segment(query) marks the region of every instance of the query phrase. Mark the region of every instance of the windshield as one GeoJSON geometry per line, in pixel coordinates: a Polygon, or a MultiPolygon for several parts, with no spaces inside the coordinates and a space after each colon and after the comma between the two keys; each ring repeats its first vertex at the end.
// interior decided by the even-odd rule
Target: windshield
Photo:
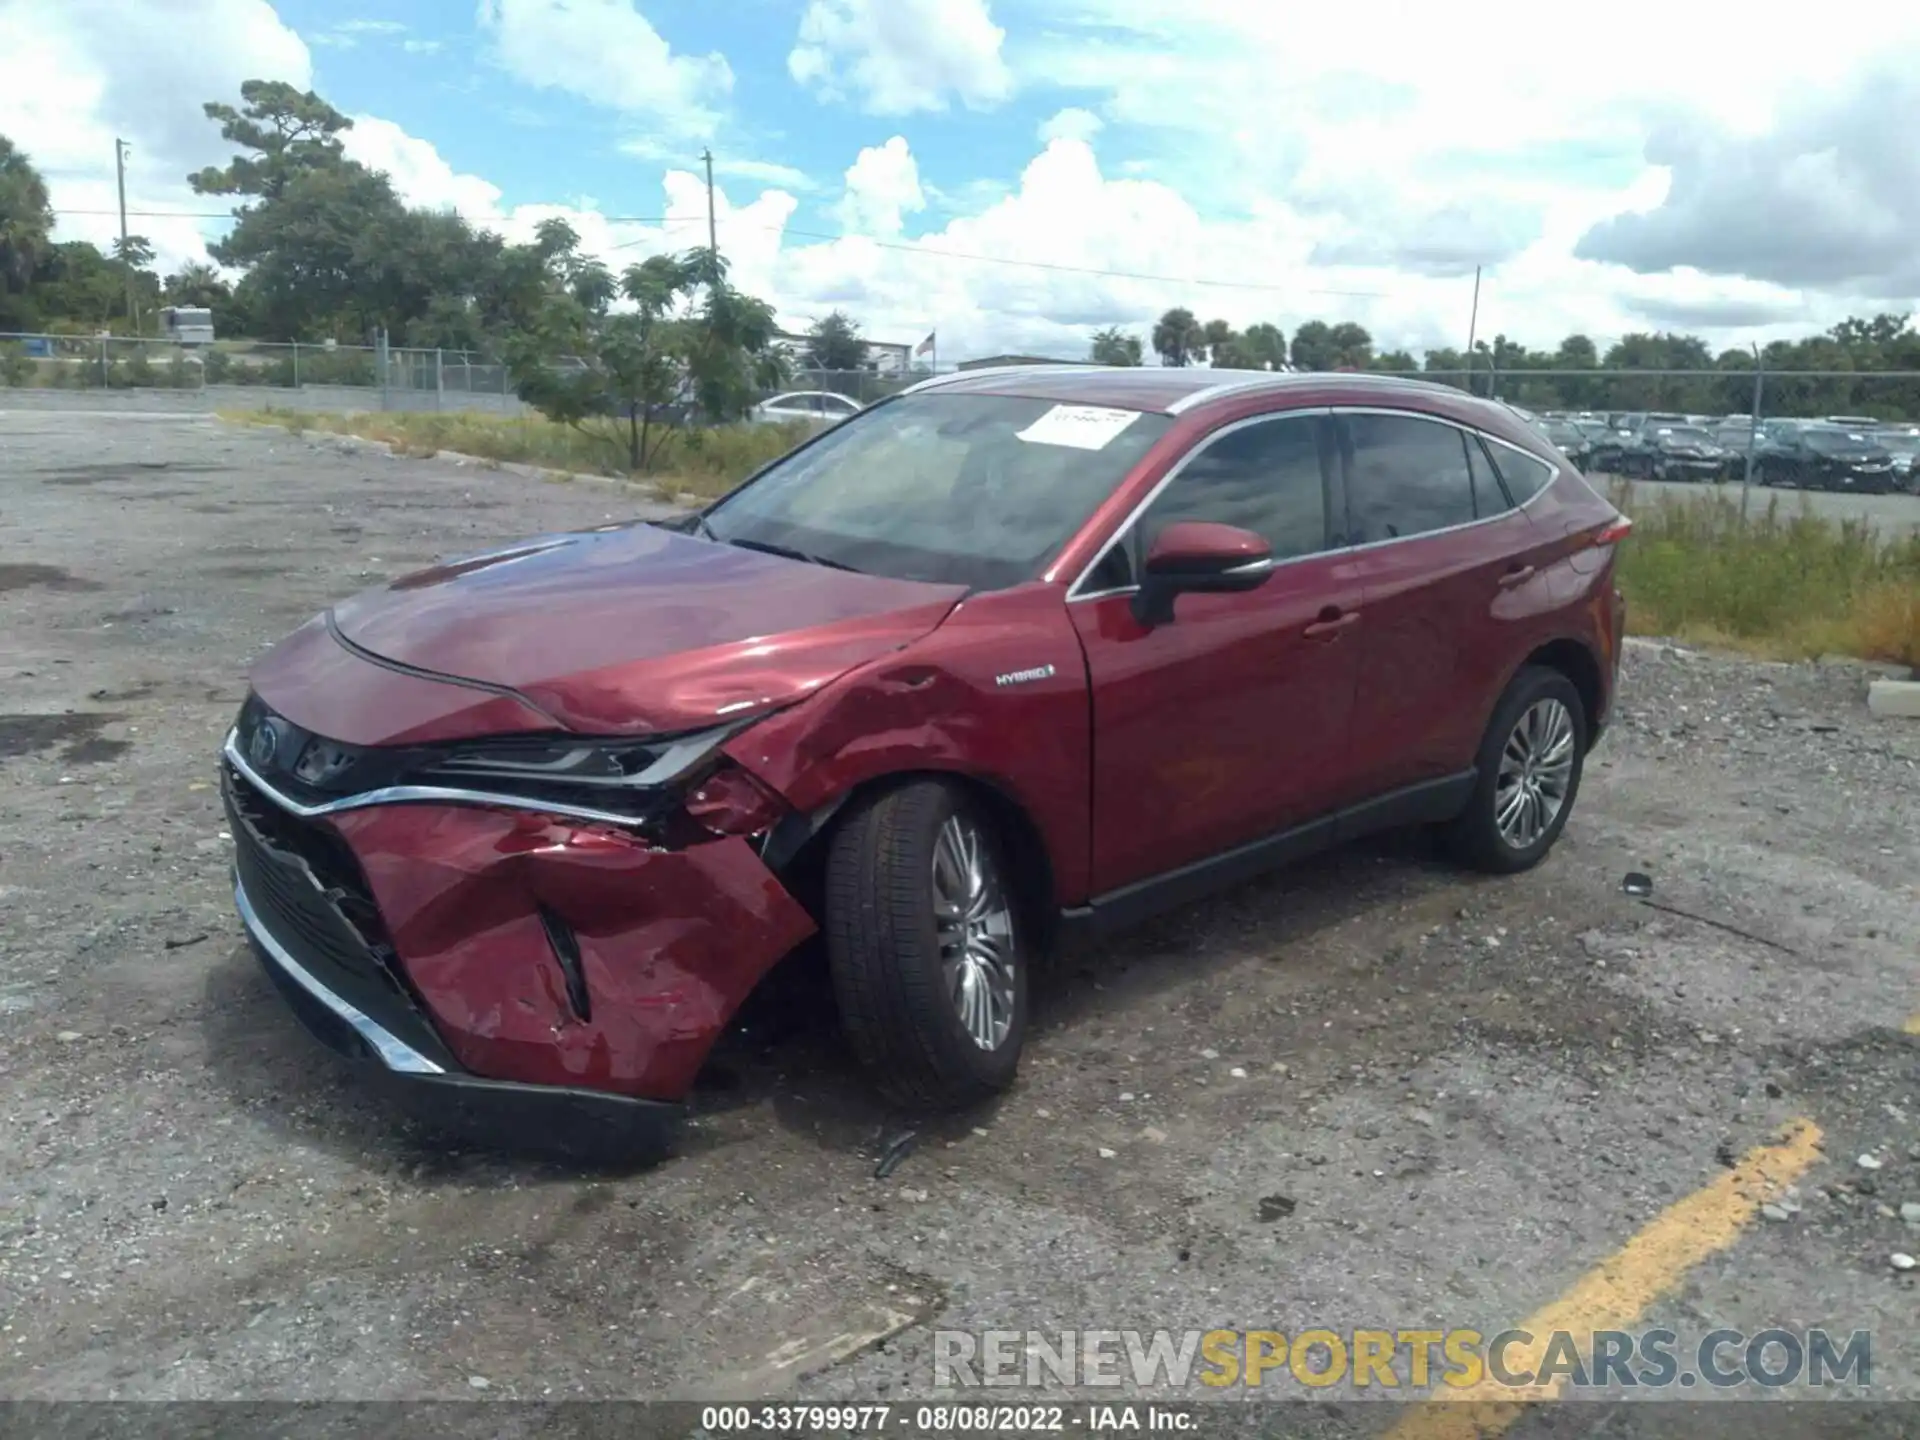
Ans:
{"type": "Polygon", "coordinates": [[[1558,421],[1547,421],[1542,424],[1541,428],[1546,437],[1556,445],[1577,444],[1583,440],[1582,432],[1570,423],[1558,421]]]}
{"type": "Polygon", "coordinates": [[[1659,433],[1662,440],[1682,444],[1713,444],[1713,438],[1703,429],[1687,426],[1662,427],[1659,433]]]}
{"type": "Polygon", "coordinates": [[[716,540],[783,549],[846,568],[893,577],[994,589],[1025,581],[1067,540],[1173,422],[1168,416],[1027,398],[934,393],[897,398],[869,409],[780,461],[705,513],[706,529],[716,540]]]}
{"type": "Polygon", "coordinates": [[[1892,454],[1912,456],[1920,454],[1920,431],[1882,433],[1878,438],[1880,445],[1892,454]]]}
{"type": "Polygon", "coordinates": [[[1811,448],[1822,453],[1843,454],[1866,454],[1878,448],[1865,435],[1837,430],[1809,429],[1806,433],[1807,444],[1811,448]]]}

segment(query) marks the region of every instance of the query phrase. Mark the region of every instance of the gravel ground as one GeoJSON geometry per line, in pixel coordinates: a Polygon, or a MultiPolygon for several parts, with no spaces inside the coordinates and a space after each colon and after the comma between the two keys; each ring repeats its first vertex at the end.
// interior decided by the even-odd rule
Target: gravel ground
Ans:
{"type": "Polygon", "coordinates": [[[654,1169],[584,1168],[493,1153],[402,1115],[391,1096],[301,1034],[238,939],[212,765],[251,657],[333,597],[445,555],[632,512],[631,497],[181,417],[0,414],[0,1394],[0,1398],[170,1398],[925,1397],[933,1330],[1471,1325],[1489,1334],[1541,1310],[1661,1211],[1800,1115],[1826,1136],[1793,1214],[1749,1227],[1645,1313],[1684,1334],[1783,1325],[1873,1330],[1875,1392],[1920,1401],[1919,1284],[1889,1259],[1920,1244],[1897,1207],[1920,1201],[1920,1040],[1902,1029],[1920,1008],[1920,724],[1870,719],[1859,667],[1763,665],[1639,645],[1628,654],[1620,720],[1593,759],[1575,819],[1547,865],[1511,881],[1461,876],[1409,837],[1346,850],[1058,962],[1038,986],[1039,1021],[1019,1088],[993,1109],[926,1129],[888,1180],[874,1179],[876,1147],[899,1124],[870,1098],[805,977],[715,1056],[679,1153],[654,1169]],[[1620,893],[1627,870],[1650,874],[1659,911],[1620,893]]]}

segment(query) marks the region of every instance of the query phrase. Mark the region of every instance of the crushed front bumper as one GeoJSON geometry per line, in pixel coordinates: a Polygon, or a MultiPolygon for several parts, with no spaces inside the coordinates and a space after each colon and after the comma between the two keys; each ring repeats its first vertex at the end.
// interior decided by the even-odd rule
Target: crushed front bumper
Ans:
{"type": "Polygon", "coordinates": [[[459,1069],[449,1056],[423,1053],[337,993],[296,958],[268,929],[237,876],[234,899],[254,955],[301,1025],[325,1047],[349,1059],[377,1065],[385,1075],[403,1080],[434,1117],[480,1134],[510,1138],[542,1149],[597,1154],[657,1152],[667,1147],[684,1113],[683,1106],[601,1091],[490,1080],[459,1069]]]}
{"type": "Polygon", "coordinates": [[[538,1136],[559,1126],[656,1138],[670,1129],[707,1050],[761,977],[815,927],[745,840],[734,837],[675,851],[656,848],[634,835],[530,812],[431,802],[373,804],[326,813],[281,794],[230,749],[221,766],[222,791],[235,843],[235,903],[256,955],[307,1029],[331,1048],[454,1103],[466,1114],[511,1125],[519,1117],[538,1136]]]}

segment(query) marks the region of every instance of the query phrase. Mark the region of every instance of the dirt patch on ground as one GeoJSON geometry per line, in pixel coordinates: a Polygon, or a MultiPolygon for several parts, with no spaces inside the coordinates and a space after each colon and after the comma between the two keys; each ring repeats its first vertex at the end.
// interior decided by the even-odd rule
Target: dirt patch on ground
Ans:
{"type": "Polygon", "coordinates": [[[124,715],[105,713],[69,713],[56,715],[0,714],[0,761],[36,754],[62,746],[59,758],[65,764],[99,763],[123,755],[130,746],[128,742],[101,738],[98,732],[106,726],[124,720],[124,715]]]}
{"type": "Polygon", "coordinates": [[[68,592],[89,592],[102,590],[104,586],[98,582],[74,575],[63,569],[49,565],[28,563],[24,564],[0,564],[0,593],[37,586],[52,590],[68,592]]]}

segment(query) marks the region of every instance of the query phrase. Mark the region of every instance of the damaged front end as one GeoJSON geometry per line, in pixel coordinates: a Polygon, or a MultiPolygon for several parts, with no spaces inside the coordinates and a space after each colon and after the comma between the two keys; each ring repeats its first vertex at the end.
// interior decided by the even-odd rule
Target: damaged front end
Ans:
{"type": "Polygon", "coordinates": [[[742,723],[671,737],[598,739],[558,733],[359,747],[311,734],[251,696],[223,749],[222,786],[236,848],[236,903],[258,956],[308,1028],[333,1048],[503,1113],[525,1110],[539,1126],[555,1106],[625,1128],[668,1124],[715,1038],[764,974],[816,927],[761,854],[788,816],[783,802],[720,752],[742,723]]]}

